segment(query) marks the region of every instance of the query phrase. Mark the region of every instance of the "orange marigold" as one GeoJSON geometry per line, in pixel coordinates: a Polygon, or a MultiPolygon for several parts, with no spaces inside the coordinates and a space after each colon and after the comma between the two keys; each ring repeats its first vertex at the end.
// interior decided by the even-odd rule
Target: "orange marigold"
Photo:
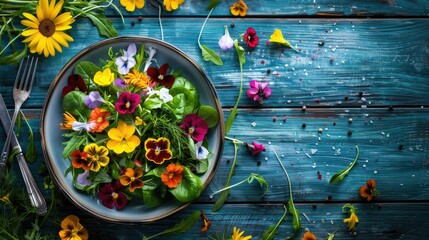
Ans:
{"type": "Polygon", "coordinates": [[[366,185],[360,187],[359,192],[359,193],[362,198],[366,198],[367,201],[371,201],[373,197],[374,196],[378,194],[378,192],[375,187],[376,187],[376,181],[372,179],[366,182],[366,185]]]}
{"type": "Polygon", "coordinates": [[[91,111],[89,123],[95,123],[95,127],[89,131],[92,132],[102,132],[107,126],[108,128],[109,123],[107,119],[107,118],[111,116],[111,113],[107,110],[102,109],[98,108],[96,108],[91,111]]]}
{"type": "Polygon", "coordinates": [[[161,178],[162,182],[170,188],[174,188],[178,186],[178,185],[182,180],[184,167],[180,165],[172,163],[168,165],[165,172],[161,175],[161,178]]]}
{"type": "Polygon", "coordinates": [[[232,15],[236,16],[240,16],[242,17],[246,15],[247,14],[247,10],[248,8],[246,4],[245,4],[243,0],[240,0],[232,5],[231,4],[230,10],[232,15]]]}
{"type": "Polygon", "coordinates": [[[304,235],[302,239],[303,240],[315,240],[317,239],[316,236],[309,231],[307,231],[304,235]]]}
{"type": "Polygon", "coordinates": [[[126,75],[124,81],[126,84],[130,85],[134,85],[142,89],[144,89],[151,85],[152,82],[150,77],[145,74],[134,69],[132,69],[132,74],[131,72],[126,75]]]}

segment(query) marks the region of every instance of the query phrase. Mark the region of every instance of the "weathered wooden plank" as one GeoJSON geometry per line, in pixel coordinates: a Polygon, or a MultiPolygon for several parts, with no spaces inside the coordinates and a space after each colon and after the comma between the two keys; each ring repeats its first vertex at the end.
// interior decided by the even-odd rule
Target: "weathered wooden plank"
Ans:
{"type": "MultiPolygon", "coordinates": [[[[158,239],[209,239],[215,232],[220,233],[226,232],[226,237],[230,237],[234,226],[245,232],[245,236],[252,235],[252,239],[260,239],[268,226],[275,225],[283,214],[283,206],[279,204],[227,204],[218,212],[211,212],[212,204],[193,204],[184,210],[167,218],[151,224],[143,225],[122,225],[107,223],[93,218],[69,205],[65,204],[60,211],[59,218],[65,217],[69,214],[75,214],[81,219],[81,223],[87,228],[91,239],[124,239],[125,235],[127,239],[141,239],[143,235],[150,236],[172,226],[194,211],[203,210],[212,224],[207,233],[200,233],[202,221],[198,220],[190,230],[178,236],[156,238],[158,239]]],[[[427,203],[405,204],[354,204],[358,209],[359,222],[352,233],[347,231],[347,227],[342,220],[348,216],[341,211],[342,203],[313,205],[309,204],[297,204],[297,208],[308,217],[309,221],[301,214],[303,229],[297,239],[301,239],[306,229],[310,230],[319,239],[325,239],[329,234],[336,231],[335,240],[348,239],[356,239],[356,235],[360,239],[405,239],[410,240],[425,239],[429,225],[427,217],[429,210],[427,203]]],[[[289,214],[284,222],[279,226],[279,233],[275,239],[284,239],[292,234],[291,217],[289,214]]],[[[48,226],[43,230],[51,232],[59,231],[58,226],[48,226]]]]}
{"type": "MultiPolygon", "coordinates": [[[[429,4],[423,0],[410,1],[406,0],[389,0],[373,1],[369,0],[357,1],[347,0],[343,1],[323,0],[298,0],[293,2],[281,0],[271,0],[268,5],[267,2],[256,0],[245,0],[248,7],[247,17],[258,17],[262,16],[266,17],[277,16],[298,16],[302,17],[311,16],[326,16],[330,17],[355,16],[428,16],[429,12],[429,4]]],[[[176,17],[181,16],[205,16],[209,13],[206,8],[209,1],[197,1],[187,0],[181,5],[179,9],[173,12],[163,12],[163,15],[176,17]]],[[[129,16],[158,16],[158,4],[156,0],[147,0],[144,9],[129,13],[119,4],[119,1],[115,0],[115,4],[120,7],[122,14],[129,16]]],[[[229,8],[237,0],[226,0],[221,2],[213,12],[213,16],[225,17],[232,17],[229,8]]],[[[119,15],[111,7],[107,12],[110,15],[115,16],[119,15]]]]}
{"type": "MultiPolygon", "coordinates": [[[[390,19],[386,20],[370,19],[339,19],[335,20],[313,19],[308,20],[288,19],[214,19],[209,21],[201,40],[204,44],[220,53],[225,65],[220,67],[210,62],[203,62],[197,42],[198,35],[203,19],[197,17],[194,22],[184,18],[164,19],[165,41],[174,44],[199,62],[211,78],[217,89],[223,107],[233,106],[237,96],[240,77],[236,54],[232,49],[226,52],[221,51],[217,43],[223,32],[223,26],[235,22],[235,27],[229,31],[235,39],[250,26],[254,27],[260,36],[260,45],[252,52],[246,47],[246,63],[244,67],[244,85],[246,90],[251,79],[269,81],[273,91],[272,96],[264,103],[264,107],[337,106],[415,106],[428,105],[429,98],[429,19],[390,19]],[[280,28],[293,45],[301,49],[301,53],[265,43],[275,28],[280,28]],[[318,41],[324,41],[324,47],[318,46],[318,41]],[[267,74],[269,68],[271,73],[267,74]]],[[[71,32],[75,40],[62,54],[58,54],[55,58],[41,59],[35,85],[31,98],[24,106],[32,108],[41,108],[47,91],[57,72],[76,52],[102,39],[90,22],[80,21],[71,32]]],[[[141,23],[119,30],[121,35],[134,35],[161,38],[157,20],[153,19],[146,19],[141,23]]],[[[16,67],[6,65],[0,72],[1,86],[0,91],[9,107],[13,106],[12,95],[10,89],[13,84],[16,67]]],[[[240,104],[241,107],[258,107],[258,105],[244,96],[240,104]]],[[[120,20],[114,19],[115,26],[120,26],[120,20]]],[[[133,19],[127,18],[127,24],[133,19]]]]}
{"type": "MultiPolygon", "coordinates": [[[[263,191],[257,183],[241,185],[233,189],[228,200],[232,202],[283,202],[287,200],[289,193],[287,181],[273,153],[272,148],[276,149],[291,178],[294,198],[299,202],[362,201],[358,193],[359,188],[369,179],[375,179],[381,195],[375,198],[375,202],[394,201],[429,201],[429,126],[427,122],[429,115],[428,109],[395,109],[391,111],[384,109],[311,109],[304,112],[298,109],[263,109],[255,111],[251,109],[241,109],[229,135],[231,137],[239,136],[240,140],[250,143],[255,141],[266,145],[266,151],[253,158],[242,146],[238,156],[238,164],[232,183],[238,182],[246,178],[251,173],[261,174],[268,180],[269,190],[265,198],[259,198],[263,191]],[[348,166],[355,158],[355,144],[360,147],[360,155],[358,163],[346,178],[340,184],[329,184],[329,180],[332,175],[348,166]],[[348,130],[352,131],[352,136],[348,135],[348,130]],[[319,135],[319,128],[324,131],[319,135]],[[273,116],[278,120],[273,122],[273,116]],[[317,179],[319,173],[322,179],[317,179]],[[286,116],[286,122],[282,121],[286,116]],[[305,123],[306,127],[301,126],[305,123]]],[[[226,142],[221,162],[214,178],[201,197],[200,202],[209,203],[215,201],[209,197],[213,192],[222,188],[232,163],[233,149],[231,142],[226,142]]],[[[35,133],[36,144],[39,150],[39,163],[33,166],[35,173],[43,157],[40,145],[40,135],[38,129],[40,117],[40,110],[26,112],[35,133]]],[[[27,136],[26,130],[23,126],[23,137],[27,136]]],[[[0,147],[4,141],[4,137],[0,137],[0,147]]],[[[0,136],[4,136],[1,129],[0,136]]],[[[26,141],[22,141],[25,148],[26,141]]]]}

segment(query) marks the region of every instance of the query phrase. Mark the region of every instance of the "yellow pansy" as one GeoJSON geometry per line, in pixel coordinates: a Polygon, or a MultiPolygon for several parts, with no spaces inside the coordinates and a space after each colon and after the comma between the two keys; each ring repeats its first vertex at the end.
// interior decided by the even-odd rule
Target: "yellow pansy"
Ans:
{"type": "Polygon", "coordinates": [[[127,125],[127,124],[123,122],[119,122],[117,128],[113,128],[108,131],[108,135],[110,138],[107,143],[106,145],[108,149],[113,150],[116,154],[120,154],[124,152],[129,153],[135,150],[135,149],[139,144],[140,146],[140,138],[135,135],[133,135],[135,131],[135,127],[131,125],[127,125]]]}
{"type": "Polygon", "coordinates": [[[103,71],[98,71],[94,76],[94,82],[100,86],[107,86],[111,85],[114,80],[114,75],[109,68],[107,68],[103,71]]]}
{"type": "Polygon", "coordinates": [[[142,9],[144,7],[145,1],[143,0],[120,0],[120,4],[124,7],[125,7],[127,11],[132,12],[136,9],[134,8],[142,9]]]}
{"type": "Polygon", "coordinates": [[[109,152],[107,148],[103,146],[99,146],[94,143],[92,143],[85,146],[84,151],[88,154],[87,157],[87,166],[88,164],[90,170],[96,172],[98,172],[100,168],[106,166],[109,162],[110,158],[109,160],[108,154],[109,152]]]}
{"type": "Polygon", "coordinates": [[[166,8],[167,11],[170,11],[177,10],[180,5],[184,3],[185,0],[164,0],[163,3],[166,8]]]}

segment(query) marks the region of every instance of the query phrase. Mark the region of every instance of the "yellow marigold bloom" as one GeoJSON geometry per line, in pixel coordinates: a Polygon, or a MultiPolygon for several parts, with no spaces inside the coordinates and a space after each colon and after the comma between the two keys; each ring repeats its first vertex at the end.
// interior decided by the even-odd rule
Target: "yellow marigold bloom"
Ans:
{"type": "Polygon", "coordinates": [[[142,9],[144,7],[145,1],[143,0],[120,0],[120,4],[124,7],[125,7],[127,11],[132,12],[136,9],[134,8],[142,9]]]}
{"type": "Polygon", "coordinates": [[[177,10],[179,6],[185,2],[185,0],[164,0],[164,2],[163,3],[166,8],[167,11],[170,11],[177,10]]]}
{"type": "Polygon", "coordinates": [[[95,75],[94,76],[94,82],[100,86],[108,86],[112,84],[114,80],[114,75],[109,68],[107,68],[102,71],[97,71],[95,75]]]}
{"type": "Polygon", "coordinates": [[[356,213],[357,213],[357,209],[352,205],[348,203],[342,207],[342,211],[345,213],[350,213],[350,217],[343,220],[345,224],[346,223],[347,223],[348,229],[349,231],[355,228],[356,225],[359,221],[358,217],[356,213]]]}
{"type": "Polygon", "coordinates": [[[61,46],[68,47],[68,43],[74,39],[63,31],[73,28],[70,25],[75,21],[70,12],[66,12],[58,15],[60,12],[64,3],[62,0],[57,3],[53,0],[52,0],[49,5],[48,0],[40,0],[36,8],[36,16],[29,13],[23,13],[23,15],[26,19],[22,19],[21,24],[29,28],[22,32],[22,36],[27,37],[22,41],[28,44],[31,53],[44,54],[45,57],[51,56],[55,56],[55,51],[62,52],[61,46]]]}
{"type": "Polygon", "coordinates": [[[108,135],[110,138],[107,143],[106,145],[108,149],[113,150],[116,154],[120,154],[124,152],[129,153],[135,150],[135,149],[139,144],[140,146],[140,138],[135,135],[133,135],[135,131],[135,127],[131,125],[127,125],[127,124],[123,122],[119,122],[117,128],[113,128],[108,131],[108,135]]]}
{"type": "Polygon", "coordinates": [[[237,229],[235,226],[233,229],[232,240],[248,240],[252,238],[252,236],[251,235],[243,237],[244,231],[240,232],[240,229],[237,229]]]}
{"type": "Polygon", "coordinates": [[[247,10],[248,8],[246,4],[245,4],[243,0],[240,0],[232,5],[231,4],[230,10],[232,15],[236,16],[240,16],[242,17],[246,15],[247,14],[247,10]]]}
{"type": "Polygon", "coordinates": [[[145,74],[134,69],[132,69],[132,74],[131,72],[126,75],[124,81],[126,84],[130,85],[134,85],[142,89],[144,89],[148,87],[151,83],[151,81],[150,77],[145,74]]]}
{"type": "Polygon", "coordinates": [[[281,30],[279,29],[275,29],[274,33],[270,36],[270,40],[268,40],[272,43],[278,43],[289,47],[291,46],[289,42],[284,38],[281,30]]]}
{"type": "Polygon", "coordinates": [[[73,115],[68,112],[65,112],[64,115],[64,123],[60,123],[60,128],[63,130],[72,130],[72,124],[77,121],[73,115]]]}
{"type": "Polygon", "coordinates": [[[87,154],[87,163],[86,163],[91,171],[98,172],[100,168],[106,166],[109,162],[110,158],[109,160],[108,154],[109,152],[107,148],[103,146],[99,146],[94,143],[92,143],[85,146],[84,150],[87,154]]]}
{"type": "Polygon", "coordinates": [[[63,240],[87,240],[89,237],[88,231],[79,223],[79,219],[77,216],[73,215],[69,215],[64,219],[62,220],[61,225],[62,230],[59,233],[59,237],[63,240]]]}
{"type": "Polygon", "coordinates": [[[134,122],[136,126],[139,126],[143,124],[144,122],[140,117],[136,116],[135,118],[135,122],[134,122]]]}

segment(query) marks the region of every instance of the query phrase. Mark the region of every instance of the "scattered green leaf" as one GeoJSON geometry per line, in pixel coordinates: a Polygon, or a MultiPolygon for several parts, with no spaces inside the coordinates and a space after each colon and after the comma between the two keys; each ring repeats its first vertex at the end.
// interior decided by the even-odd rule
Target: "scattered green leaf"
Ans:
{"type": "Polygon", "coordinates": [[[338,172],[330,178],[330,183],[337,183],[343,180],[348,174],[351,170],[356,164],[358,160],[359,154],[359,149],[357,145],[356,146],[356,156],[352,164],[345,169],[338,172]]]}
{"type": "Polygon", "coordinates": [[[205,45],[200,45],[200,48],[202,52],[203,59],[206,61],[211,61],[215,64],[219,66],[223,65],[223,63],[221,59],[218,54],[211,49],[205,45]]]}
{"type": "Polygon", "coordinates": [[[34,139],[34,135],[31,126],[27,120],[25,116],[22,112],[20,112],[22,117],[28,128],[29,134],[28,139],[28,143],[25,155],[27,162],[32,163],[33,163],[36,161],[38,153],[37,154],[37,149],[35,148],[34,139]]]}
{"type": "Polygon", "coordinates": [[[214,9],[221,1],[222,0],[210,0],[209,4],[208,4],[206,9],[211,10],[209,9],[214,9]]]}
{"type": "Polygon", "coordinates": [[[269,226],[269,227],[264,233],[262,237],[262,240],[273,240],[276,234],[277,236],[278,232],[278,228],[283,220],[284,220],[287,214],[287,209],[285,205],[284,207],[284,213],[280,219],[277,223],[276,225],[269,226]]]}

